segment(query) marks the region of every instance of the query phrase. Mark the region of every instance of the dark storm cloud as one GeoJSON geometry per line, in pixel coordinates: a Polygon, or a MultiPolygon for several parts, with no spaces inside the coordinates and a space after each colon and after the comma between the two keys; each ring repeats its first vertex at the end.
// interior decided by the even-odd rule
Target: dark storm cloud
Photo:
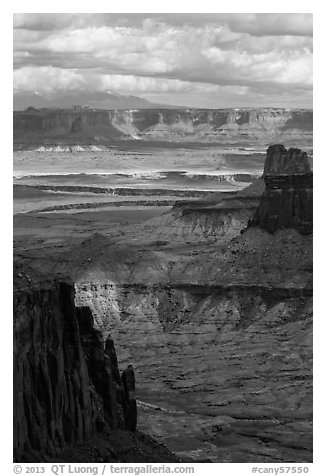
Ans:
{"type": "Polygon", "coordinates": [[[244,101],[245,96],[261,101],[263,97],[278,91],[284,103],[292,98],[298,103],[298,91],[302,92],[302,104],[306,104],[309,93],[311,98],[312,72],[312,15],[308,14],[17,14],[14,18],[15,31],[14,36],[15,92],[34,91],[45,94],[50,94],[61,89],[110,90],[123,93],[158,94],[176,98],[182,94],[206,95],[216,102],[223,95],[235,96],[244,101]]]}

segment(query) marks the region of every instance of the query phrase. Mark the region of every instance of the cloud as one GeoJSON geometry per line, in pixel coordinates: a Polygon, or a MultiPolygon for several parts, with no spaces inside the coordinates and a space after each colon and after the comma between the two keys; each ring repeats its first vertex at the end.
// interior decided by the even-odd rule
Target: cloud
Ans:
{"type": "Polygon", "coordinates": [[[58,30],[90,26],[98,27],[103,26],[121,26],[140,27],[146,20],[150,20],[175,26],[190,25],[197,27],[209,24],[221,24],[228,25],[232,31],[246,33],[257,36],[278,35],[312,36],[313,28],[313,17],[311,13],[213,13],[96,13],[92,14],[72,13],[19,13],[14,15],[14,28],[18,29],[45,30],[58,30]]]}
{"type": "Polygon", "coordinates": [[[217,85],[205,83],[130,75],[111,75],[92,72],[86,75],[81,75],[78,71],[49,67],[36,68],[30,67],[24,67],[14,71],[14,87],[17,97],[31,96],[36,93],[48,99],[60,97],[68,93],[106,92],[137,95],[158,103],[200,107],[217,107],[278,106],[290,107],[294,105],[298,107],[311,107],[311,91],[292,86],[291,91],[282,84],[277,87],[272,83],[266,86],[252,88],[248,86],[228,85],[217,85]]]}
{"type": "Polygon", "coordinates": [[[17,96],[37,94],[49,99],[61,96],[69,92],[109,92],[115,94],[137,95],[143,97],[153,97],[158,96],[163,103],[178,104],[178,97],[185,97],[190,98],[189,104],[195,104],[191,98],[197,97],[206,98],[214,108],[211,98],[227,97],[242,98],[250,92],[248,86],[233,86],[227,85],[223,86],[206,83],[140,76],[130,75],[90,73],[82,76],[78,71],[50,67],[25,67],[18,69],[14,72],[14,92],[17,96]],[[176,102],[172,101],[174,97],[176,102]]]}
{"type": "MultiPolygon", "coordinates": [[[[23,67],[14,71],[14,92],[27,93],[31,93],[36,91],[40,94],[49,95],[68,90],[90,90],[100,92],[105,92],[109,90],[116,92],[122,91],[125,93],[138,92],[136,93],[200,92],[216,92],[220,91],[221,87],[217,85],[206,83],[192,82],[173,79],[130,75],[112,74],[101,74],[92,72],[84,75],[77,71],[58,68],[50,66],[42,67],[23,67]]],[[[242,92],[247,89],[243,87],[237,89],[242,92]]]]}
{"type": "Polygon", "coordinates": [[[223,75],[218,76],[226,78],[238,74],[242,82],[247,81],[251,84],[258,82],[267,82],[295,84],[300,84],[303,86],[312,84],[312,56],[309,50],[299,51],[285,51],[273,50],[258,54],[250,54],[245,51],[226,51],[215,47],[208,49],[205,53],[210,61],[216,68],[223,67],[223,75]]]}
{"type": "Polygon", "coordinates": [[[43,67],[23,67],[14,71],[13,77],[14,89],[14,93],[29,92],[36,92],[44,94],[52,94],[61,91],[84,89],[86,85],[85,78],[79,73],[75,71],[45,66],[43,67]]]}
{"type": "Polygon", "coordinates": [[[87,14],[65,13],[15,13],[13,16],[13,23],[14,29],[21,29],[39,31],[44,31],[59,30],[74,27],[80,25],[87,24],[87,19],[90,19],[87,14]]]}
{"type": "Polygon", "coordinates": [[[228,86],[244,90],[256,90],[258,95],[278,90],[290,93],[294,88],[304,91],[312,87],[312,15],[304,14],[16,14],[14,18],[15,28],[14,38],[15,92],[36,86],[42,90],[42,80],[48,82],[44,87],[47,91],[78,87],[94,89],[105,88],[117,90],[120,84],[121,91],[155,92],[168,94],[177,91],[216,92],[228,86]]]}
{"type": "Polygon", "coordinates": [[[162,74],[177,79],[196,79],[199,71],[209,81],[218,82],[219,78],[224,79],[223,69],[217,69],[216,65],[226,68],[231,76],[250,76],[249,68],[253,66],[252,77],[261,64],[267,75],[271,68],[267,64],[275,60],[282,65],[298,58],[311,56],[311,44],[309,40],[295,42],[287,37],[279,42],[274,39],[263,40],[257,48],[257,40],[253,41],[249,36],[234,35],[227,26],[219,26],[206,25],[201,28],[196,28],[188,25],[176,28],[149,19],[143,22],[142,28],[118,27],[114,28],[105,26],[70,29],[63,32],[52,32],[45,36],[30,31],[24,32],[20,31],[15,40],[16,50],[22,52],[27,50],[30,55],[39,56],[41,53],[43,61],[51,63],[52,55],[66,55],[66,60],[71,58],[75,67],[101,68],[109,72],[151,75],[162,74]]]}
{"type": "Polygon", "coordinates": [[[304,36],[312,36],[313,30],[313,15],[309,13],[253,13],[251,14],[220,14],[220,19],[225,21],[230,27],[232,31],[247,33],[257,36],[266,36],[270,35],[277,36],[285,35],[304,36]]]}

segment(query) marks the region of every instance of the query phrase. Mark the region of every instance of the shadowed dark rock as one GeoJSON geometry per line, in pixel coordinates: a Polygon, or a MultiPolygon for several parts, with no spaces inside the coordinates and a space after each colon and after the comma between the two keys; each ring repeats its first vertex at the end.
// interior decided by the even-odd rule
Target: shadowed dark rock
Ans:
{"type": "Polygon", "coordinates": [[[93,328],[93,317],[88,307],[74,308],[74,290],[71,284],[56,282],[35,286],[29,282],[28,286],[16,289],[14,297],[14,456],[16,461],[35,461],[47,455],[59,455],[66,448],[83,442],[100,432],[126,428],[124,403],[121,397],[121,383],[113,341],[108,343],[104,354],[102,334],[93,328]]]}
{"type": "Polygon", "coordinates": [[[272,233],[279,229],[288,228],[293,228],[304,234],[308,234],[312,233],[313,225],[313,177],[306,153],[298,149],[286,149],[281,145],[273,145],[268,148],[264,170],[264,178],[266,190],[262,197],[257,210],[253,218],[248,225],[251,226],[258,226],[272,233]]]}
{"type": "Polygon", "coordinates": [[[268,148],[264,168],[264,176],[269,175],[280,175],[303,174],[311,172],[310,164],[309,163],[306,152],[302,152],[301,149],[293,148],[287,149],[282,145],[278,144],[276,145],[272,145],[268,148]]]}
{"type": "Polygon", "coordinates": [[[132,431],[136,431],[137,423],[137,406],[135,392],[135,376],[133,367],[130,363],[128,366],[122,373],[123,393],[126,404],[124,406],[125,412],[126,410],[125,417],[127,428],[132,431]]]}

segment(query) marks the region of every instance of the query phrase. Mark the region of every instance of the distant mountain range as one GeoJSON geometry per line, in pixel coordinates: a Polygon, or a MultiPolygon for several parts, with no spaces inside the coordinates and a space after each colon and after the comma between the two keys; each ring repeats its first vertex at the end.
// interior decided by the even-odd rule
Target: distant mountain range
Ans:
{"type": "Polygon", "coordinates": [[[70,108],[74,106],[82,106],[97,109],[158,109],[167,109],[171,108],[176,109],[183,109],[182,106],[156,104],[141,98],[135,96],[115,95],[108,92],[69,92],[59,95],[48,97],[43,96],[37,93],[31,94],[15,94],[13,100],[14,111],[22,111],[29,107],[54,109],[52,108],[70,108]]]}

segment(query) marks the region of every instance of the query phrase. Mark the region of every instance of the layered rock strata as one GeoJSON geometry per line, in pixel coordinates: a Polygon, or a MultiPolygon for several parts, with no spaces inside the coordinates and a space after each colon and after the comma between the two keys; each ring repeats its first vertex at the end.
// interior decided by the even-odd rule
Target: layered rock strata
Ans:
{"type": "Polygon", "coordinates": [[[80,110],[29,110],[21,112],[14,112],[14,140],[16,144],[20,143],[50,144],[106,144],[112,140],[125,139],[175,141],[226,141],[235,139],[245,141],[265,140],[276,136],[299,139],[304,136],[306,140],[310,141],[312,132],[312,110],[293,110],[266,108],[255,109],[192,109],[106,110],[94,110],[90,109],[80,110]]]}

